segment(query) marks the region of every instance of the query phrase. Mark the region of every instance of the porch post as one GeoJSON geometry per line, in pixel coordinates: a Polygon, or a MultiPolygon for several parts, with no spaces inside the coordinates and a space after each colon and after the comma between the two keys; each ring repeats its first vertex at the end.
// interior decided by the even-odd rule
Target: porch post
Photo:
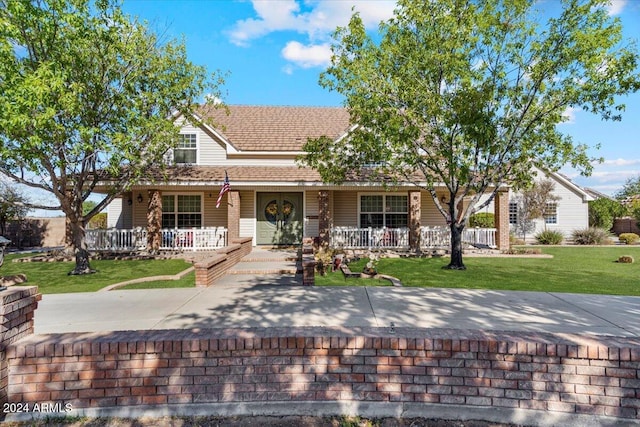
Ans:
{"type": "Polygon", "coordinates": [[[409,191],[409,246],[412,251],[419,251],[420,247],[420,238],[421,216],[421,191],[409,191]]]}
{"type": "Polygon", "coordinates": [[[232,191],[227,192],[227,224],[228,234],[227,239],[229,243],[234,239],[239,238],[240,208],[241,204],[239,191],[230,190],[232,191]]]}
{"type": "Polygon", "coordinates": [[[494,199],[494,215],[496,231],[496,244],[499,250],[509,250],[509,190],[498,190],[494,199]]]}
{"type": "Polygon", "coordinates": [[[320,247],[328,247],[330,243],[331,212],[330,211],[330,192],[327,190],[320,190],[318,194],[318,220],[319,242],[320,247]]]}
{"type": "Polygon", "coordinates": [[[158,253],[161,245],[162,212],[162,194],[160,190],[151,189],[147,191],[149,199],[147,209],[147,251],[151,253],[158,253]]]}

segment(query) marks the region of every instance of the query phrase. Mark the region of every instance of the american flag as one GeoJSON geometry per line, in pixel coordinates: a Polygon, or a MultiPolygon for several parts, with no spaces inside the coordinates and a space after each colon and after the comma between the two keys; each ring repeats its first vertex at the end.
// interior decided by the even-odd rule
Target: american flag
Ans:
{"type": "Polygon", "coordinates": [[[228,176],[226,170],[225,173],[225,179],[220,190],[217,200],[216,204],[216,208],[219,208],[220,205],[224,194],[230,190],[230,184],[228,176]]]}

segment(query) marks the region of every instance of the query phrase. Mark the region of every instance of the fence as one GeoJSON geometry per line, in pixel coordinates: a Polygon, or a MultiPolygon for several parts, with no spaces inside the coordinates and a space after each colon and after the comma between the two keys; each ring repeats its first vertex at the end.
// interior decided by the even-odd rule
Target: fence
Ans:
{"type": "MultiPolygon", "coordinates": [[[[373,248],[409,249],[409,228],[375,228],[333,227],[331,231],[331,246],[338,248],[352,249],[373,248]]],[[[420,243],[422,248],[448,248],[451,243],[449,227],[435,226],[434,227],[420,227],[420,243]]],[[[496,248],[495,234],[496,228],[468,228],[463,230],[462,243],[490,248],[496,248]]]]}
{"type": "MultiPolygon", "coordinates": [[[[161,250],[200,251],[214,250],[225,246],[227,241],[227,229],[223,227],[213,227],[200,229],[196,228],[190,229],[161,229],[161,250]]],[[[134,229],[105,229],[87,230],[86,237],[89,250],[102,251],[128,251],[145,250],[147,246],[147,230],[142,228],[134,229]]]]}

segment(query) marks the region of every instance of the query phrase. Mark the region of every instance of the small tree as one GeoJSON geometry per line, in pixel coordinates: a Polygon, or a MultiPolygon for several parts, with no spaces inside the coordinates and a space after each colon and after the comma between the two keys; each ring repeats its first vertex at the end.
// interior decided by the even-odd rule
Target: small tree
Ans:
{"type": "Polygon", "coordinates": [[[589,218],[589,226],[600,228],[607,230],[611,230],[613,227],[615,219],[623,217],[626,213],[626,208],[618,201],[603,197],[589,202],[588,206],[589,218]]]}
{"type": "Polygon", "coordinates": [[[10,185],[4,182],[0,182],[0,235],[5,235],[7,230],[6,228],[8,220],[23,220],[26,216],[30,209],[27,206],[29,199],[14,185],[10,185]]]}
{"type": "Polygon", "coordinates": [[[636,177],[628,178],[623,186],[623,188],[615,194],[615,198],[619,200],[638,195],[640,195],[640,174],[636,177]]]}
{"type": "MultiPolygon", "coordinates": [[[[530,188],[523,191],[520,197],[520,203],[518,213],[518,224],[525,240],[528,232],[535,230],[535,225],[534,220],[544,218],[547,213],[547,209],[550,204],[557,201],[561,198],[553,193],[555,185],[550,179],[544,179],[533,184],[530,188]]],[[[544,221],[544,230],[546,230],[546,221],[544,221]]]]}

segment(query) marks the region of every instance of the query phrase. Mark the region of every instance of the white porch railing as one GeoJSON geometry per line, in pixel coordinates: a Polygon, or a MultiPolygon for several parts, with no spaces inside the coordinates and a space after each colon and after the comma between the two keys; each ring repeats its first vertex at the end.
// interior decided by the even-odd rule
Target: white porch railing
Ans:
{"type": "Polygon", "coordinates": [[[140,228],[134,229],[95,229],[86,231],[86,240],[88,249],[98,251],[127,251],[142,250],[146,249],[147,239],[147,234],[146,229],[140,228]]]}
{"type": "Polygon", "coordinates": [[[196,228],[190,229],[165,229],[161,230],[162,235],[160,250],[206,251],[221,248],[225,246],[227,241],[227,229],[222,227],[200,229],[196,228]]]}
{"type": "MultiPolygon", "coordinates": [[[[449,227],[443,226],[437,226],[433,227],[421,227],[420,231],[421,233],[421,248],[448,248],[451,246],[450,231],[449,227]]],[[[477,246],[481,246],[489,248],[497,248],[495,238],[496,228],[464,228],[462,235],[462,243],[477,246]]]]}
{"type": "Polygon", "coordinates": [[[476,246],[485,246],[489,248],[497,248],[496,241],[496,228],[465,228],[463,231],[462,242],[470,244],[476,246]]]}
{"type": "MultiPolygon", "coordinates": [[[[161,229],[161,243],[160,250],[202,251],[218,249],[225,246],[227,241],[227,229],[223,227],[196,229],[161,229]]],[[[135,229],[105,229],[87,230],[86,237],[88,249],[98,251],[126,251],[145,250],[147,246],[147,230],[142,228],[135,229]]]]}
{"type": "Polygon", "coordinates": [[[409,228],[371,228],[335,227],[331,229],[331,246],[338,248],[386,248],[405,249],[409,248],[409,228]]]}
{"type": "MultiPolygon", "coordinates": [[[[409,228],[379,228],[333,227],[331,231],[331,246],[337,248],[353,249],[370,248],[386,248],[405,249],[409,248],[409,228]]],[[[449,248],[451,244],[449,227],[444,226],[420,227],[420,240],[421,248],[449,248]]],[[[468,228],[463,231],[462,242],[466,244],[495,248],[495,228],[468,228]]]]}

